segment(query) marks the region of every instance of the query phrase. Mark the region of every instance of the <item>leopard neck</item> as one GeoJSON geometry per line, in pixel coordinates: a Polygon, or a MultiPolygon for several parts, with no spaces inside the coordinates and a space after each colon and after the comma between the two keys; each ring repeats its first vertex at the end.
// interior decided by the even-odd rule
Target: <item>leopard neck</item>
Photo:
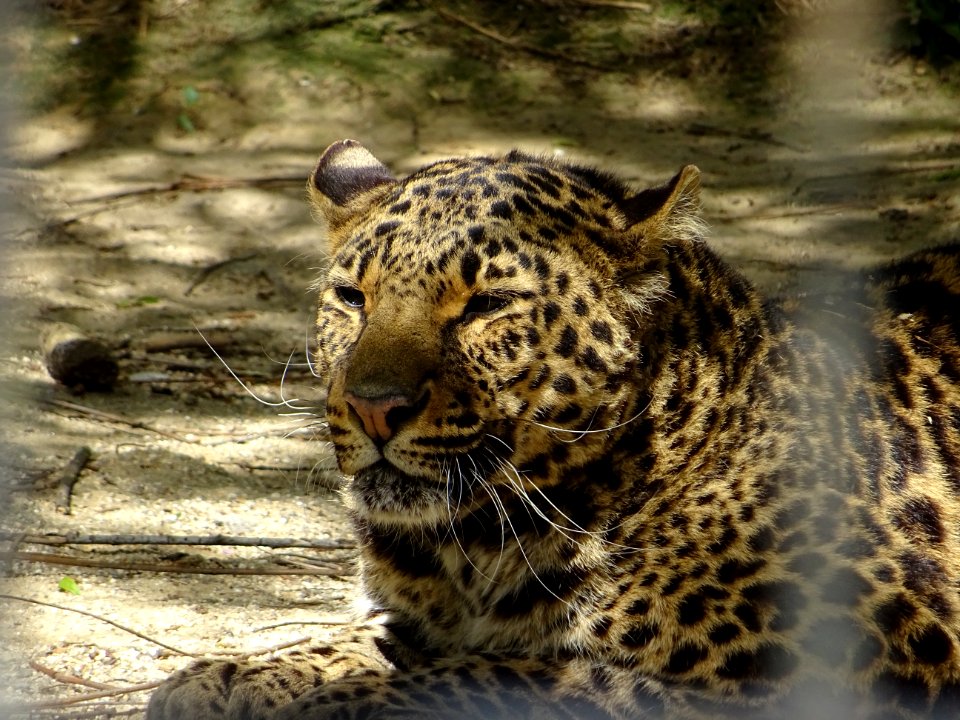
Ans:
{"type": "Polygon", "coordinates": [[[639,353],[634,378],[638,389],[631,414],[636,417],[619,440],[614,456],[625,458],[619,472],[634,477],[634,491],[642,497],[655,494],[665,478],[708,479],[711,468],[730,467],[730,454],[748,433],[765,434],[764,415],[769,418],[769,387],[772,381],[769,358],[778,352],[784,332],[783,324],[748,281],[730,268],[705,245],[699,242],[667,247],[656,269],[667,277],[667,288],[658,304],[650,309],[650,321],[642,324],[635,337],[639,353]]]}

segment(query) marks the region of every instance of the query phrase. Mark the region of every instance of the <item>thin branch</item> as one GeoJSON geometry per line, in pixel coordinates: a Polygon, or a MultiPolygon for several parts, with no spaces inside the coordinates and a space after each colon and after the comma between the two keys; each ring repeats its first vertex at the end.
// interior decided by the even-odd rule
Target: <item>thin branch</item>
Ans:
{"type": "Polygon", "coordinates": [[[144,702],[117,700],[107,700],[105,701],[92,701],[79,707],[66,709],[61,707],[45,708],[29,708],[29,716],[25,706],[7,706],[0,704],[0,718],[30,718],[30,720],[40,720],[47,718],[54,720],[104,720],[108,718],[123,718],[133,716],[143,717],[145,706],[144,702]]]}
{"type": "Polygon", "coordinates": [[[359,618],[346,615],[342,616],[334,616],[318,617],[307,621],[299,620],[284,621],[262,626],[256,629],[255,632],[261,632],[287,626],[300,625],[314,625],[333,626],[350,625],[359,623],[359,618]]]}
{"type": "MultiPolygon", "coordinates": [[[[31,720],[38,720],[44,717],[49,717],[55,720],[101,720],[105,718],[126,717],[134,715],[143,716],[145,710],[144,703],[119,702],[101,703],[92,702],[83,708],[66,713],[60,708],[45,708],[33,709],[31,713],[31,720]],[[49,714],[45,711],[55,710],[56,712],[49,714]]],[[[23,710],[23,708],[14,708],[6,712],[7,708],[0,704],[0,718],[14,717],[13,710],[23,710]]]]}
{"type": "Polygon", "coordinates": [[[30,703],[26,704],[23,709],[32,710],[59,708],[108,697],[112,697],[150,690],[160,687],[161,681],[157,681],[124,687],[113,690],[106,690],[92,693],[80,694],[59,700],[30,703]]]}
{"type": "Polygon", "coordinates": [[[283,642],[269,647],[251,651],[243,652],[215,652],[210,654],[219,657],[229,657],[235,659],[244,659],[260,655],[269,654],[298,645],[309,642],[314,638],[307,636],[283,642]]]}
{"type": "Polygon", "coordinates": [[[63,684],[81,685],[99,690],[119,690],[117,686],[110,685],[84,679],[68,673],[63,673],[47,667],[31,659],[28,664],[31,668],[63,684]]]}
{"type": "Polygon", "coordinates": [[[191,331],[162,331],[150,334],[137,344],[147,353],[157,353],[176,349],[193,348],[207,349],[209,344],[220,346],[228,345],[236,340],[236,334],[218,330],[202,330],[198,328],[191,331]]]}
{"type": "MultiPolygon", "coordinates": [[[[206,440],[196,437],[191,439],[179,434],[166,431],[144,422],[131,420],[122,416],[92,408],[69,401],[52,399],[40,401],[50,407],[70,410],[96,419],[127,426],[119,429],[136,435],[136,430],[144,430],[178,442],[209,446],[234,443],[240,443],[277,434],[292,438],[300,429],[285,429],[206,440]]],[[[329,437],[319,433],[313,437],[323,440],[329,437]]],[[[316,426],[310,426],[317,433],[316,426]]],[[[304,431],[310,428],[303,428],[304,431]]]]}
{"type": "Polygon", "coordinates": [[[649,13],[653,12],[653,6],[648,3],[628,0],[578,0],[579,4],[587,6],[634,10],[649,13]]]}
{"type": "MultiPolygon", "coordinates": [[[[239,444],[258,439],[278,436],[284,439],[298,439],[310,442],[329,442],[329,429],[326,423],[318,424],[315,418],[303,418],[302,422],[311,423],[300,427],[291,428],[285,427],[271,430],[267,430],[213,439],[211,435],[207,435],[208,439],[201,441],[202,445],[209,447],[227,444],[239,444]]],[[[281,466],[261,466],[251,465],[255,469],[302,469],[298,467],[285,468],[281,466]]],[[[243,463],[232,463],[244,467],[248,466],[243,463]]],[[[312,411],[319,412],[321,408],[311,408],[312,411]]],[[[335,470],[335,465],[328,469],[335,470]]]]}
{"type": "Polygon", "coordinates": [[[291,568],[270,567],[262,568],[240,567],[209,567],[183,566],[171,563],[146,563],[122,562],[83,558],[47,553],[39,553],[19,551],[0,552],[0,561],[15,561],[36,562],[68,566],[89,567],[104,569],[116,569],[134,572],[146,572],[215,575],[267,575],[271,576],[284,575],[318,575],[339,577],[356,573],[354,569],[343,564],[339,567],[291,568]]]}
{"type": "MultiPolygon", "coordinates": [[[[276,465],[254,464],[243,462],[231,462],[223,461],[220,465],[232,465],[253,472],[264,472],[283,473],[300,472],[306,469],[302,464],[294,465],[276,465]]],[[[326,489],[335,489],[340,487],[341,483],[335,481],[331,482],[324,480],[316,480],[317,486],[326,489]]],[[[326,472],[336,470],[336,467],[326,468],[320,468],[316,467],[311,469],[311,475],[315,469],[326,472]]],[[[291,436],[286,439],[294,439],[298,436],[291,436]]]]}
{"type": "Polygon", "coordinates": [[[258,251],[240,256],[219,261],[200,269],[184,291],[184,296],[188,296],[213,273],[231,264],[243,262],[250,260],[259,256],[258,251]]]}
{"type": "MultiPolygon", "coordinates": [[[[60,708],[100,699],[105,698],[152,690],[160,686],[161,681],[157,681],[122,687],[103,686],[100,691],[91,693],[81,694],[57,700],[29,703],[17,708],[21,710],[39,710],[60,708]]],[[[275,652],[308,642],[313,638],[307,637],[302,637],[284,642],[268,647],[246,652],[234,653],[212,653],[212,655],[241,659],[275,652]]],[[[82,684],[94,687],[100,684],[55,672],[36,663],[31,662],[31,666],[61,682],[69,684],[82,684]]],[[[125,710],[117,714],[129,714],[125,710]]],[[[100,716],[100,712],[95,715],[100,716]]]]}
{"type": "MultiPolygon", "coordinates": [[[[135,360],[149,363],[153,365],[161,365],[171,371],[186,371],[192,374],[201,373],[206,373],[206,377],[202,378],[198,381],[209,381],[218,380],[223,370],[222,363],[211,359],[201,360],[187,360],[180,356],[170,355],[163,353],[153,353],[148,356],[141,353],[132,356],[135,360]]],[[[244,368],[231,364],[231,369],[239,376],[246,378],[255,378],[267,380],[276,380],[277,372],[250,368],[244,368]]],[[[291,378],[297,370],[287,371],[287,378],[291,378]]],[[[183,379],[189,381],[198,379],[189,377],[183,379]]],[[[302,377],[308,378],[305,372],[302,377]]]]}
{"type": "Polygon", "coordinates": [[[81,472],[90,460],[91,451],[88,447],[84,446],[77,450],[70,462],[64,469],[58,480],[58,490],[59,496],[56,502],[56,509],[66,515],[71,514],[71,500],[74,486],[78,479],[81,472]]]}
{"type": "Polygon", "coordinates": [[[100,206],[60,219],[52,220],[35,229],[41,233],[64,227],[105,212],[114,212],[120,208],[135,205],[145,196],[170,194],[178,192],[203,192],[246,187],[298,187],[306,183],[306,177],[302,175],[284,176],[271,176],[243,179],[209,178],[185,175],[180,180],[169,183],[74,200],[71,204],[84,204],[102,202],[100,206]]]}
{"type": "Polygon", "coordinates": [[[866,202],[848,202],[814,207],[806,207],[797,209],[780,211],[761,211],[750,214],[714,217],[710,221],[719,224],[735,223],[742,221],[780,219],[805,216],[834,214],[841,211],[866,207],[866,202]]]}
{"type": "Polygon", "coordinates": [[[229,546],[287,548],[303,548],[337,550],[348,550],[357,548],[355,543],[335,540],[314,540],[295,538],[242,537],[217,534],[206,536],[178,535],[104,534],[57,533],[47,534],[15,533],[7,531],[0,531],[0,541],[13,541],[21,543],[52,545],[178,545],[205,546],[229,546]]]}
{"type": "Polygon", "coordinates": [[[733,130],[701,123],[693,122],[686,127],[686,133],[697,136],[715,136],[739,139],[753,142],[769,144],[778,147],[782,147],[803,153],[803,148],[791,145],[774,137],[771,133],[753,129],[749,129],[745,131],[733,130]]]}
{"type": "Polygon", "coordinates": [[[127,198],[183,192],[204,192],[243,188],[292,187],[304,185],[306,181],[306,175],[267,176],[250,178],[233,178],[211,177],[184,174],[180,179],[172,182],[79,199],[70,201],[74,204],[105,202],[127,198]]]}
{"type": "Polygon", "coordinates": [[[496,31],[474,22],[466,18],[439,7],[428,5],[435,13],[448,20],[458,23],[487,38],[517,50],[549,59],[586,67],[596,70],[606,71],[610,69],[601,65],[553,51],[534,45],[528,44],[503,35],[496,31]]]}
{"type": "Polygon", "coordinates": [[[185,443],[195,444],[199,441],[188,439],[181,435],[162,430],[144,422],[130,420],[122,416],[106,412],[68,401],[54,399],[52,400],[44,400],[40,402],[52,407],[70,410],[81,413],[90,417],[124,425],[133,430],[143,430],[157,434],[163,437],[185,443]]]}
{"type": "Polygon", "coordinates": [[[811,177],[804,180],[797,185],[796,192],[800,191],[806,186],[827,181],[849,181],[864,177],[888,177],[906,174],[939,173],[952,173],[957,171],[957,162],[948,162],[917,160],[912,160],[905,166],[889,166],[811,177]]]}
{"type": "MultiPolygon", "coordinates": [[[[121,624],[104,617],[86,611],[15,595],[3,593],[0,598],[34,604],[86,616],[113,626],[146,641],[164,648],[176,654],[196,658],[196,654],[185,651],[157,640],[121,624]]],[[[108,692],[97,697],[108,696],[108,692]]]]}

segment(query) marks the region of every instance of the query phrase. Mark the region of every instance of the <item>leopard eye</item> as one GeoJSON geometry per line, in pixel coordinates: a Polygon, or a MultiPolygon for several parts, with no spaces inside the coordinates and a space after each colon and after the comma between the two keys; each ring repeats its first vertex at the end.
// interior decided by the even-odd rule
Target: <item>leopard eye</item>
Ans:
{"type": "Polygon", "coordinates": [[[355,287],[349,286],[337,286],[334,290],[338,299],[346,305],[353,308],[362,308],[365,303],[365,297],[363,293],[355,287]]]}
{"type": "Polygon", "coordinates": [[[507,307],[510,303],[512,298],[500,295],[496,295],[484,293],[480,293],[471,297],[464,308],[462,317],[466,320],[470,320],[476,317],[491,314],[507,307]]]}

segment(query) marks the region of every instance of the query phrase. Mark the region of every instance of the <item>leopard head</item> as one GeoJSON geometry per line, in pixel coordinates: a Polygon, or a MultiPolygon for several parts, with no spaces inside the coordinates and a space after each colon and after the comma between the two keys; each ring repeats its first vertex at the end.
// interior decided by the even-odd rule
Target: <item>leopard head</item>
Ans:
{"type": "Polygon", "coordinates": [[[313,210],[325,229],[330,263],[319,283],[316,365],[328,385],[327,417],[340,468],[350,479],[346,491],[355,512],[373,522],[392,524],[444,523],[501,493],[531,492],[563,482],[570,468],[581,468],[610,452],[623,426],[637,410],[636,376],[645,359],[635,332],[668,296],[660,258],[665,244],[690,241],[697,228],[698,170],[689,165],[663,186],[636,193],[598,171],[514,152],[499,158],[485,157],[440,161],[400,180],[362,146],[348,139],[324,151],[307,185],[313,210]]]}

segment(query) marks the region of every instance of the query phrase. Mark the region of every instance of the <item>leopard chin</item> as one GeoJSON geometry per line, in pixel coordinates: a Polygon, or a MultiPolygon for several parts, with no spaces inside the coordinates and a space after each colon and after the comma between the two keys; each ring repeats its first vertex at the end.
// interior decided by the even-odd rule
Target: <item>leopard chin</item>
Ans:
{"type": "Polygon", "coordinates": [[[347,490],[353,511],[366,519],[383,523],[420,525],[426,522],[448,522],[456,506],[457,496],[449,489],[446,481],[436,477],[420,477],[406,474],[385,460],[380,461],[357,472],[350,481],[347,490]]]}

